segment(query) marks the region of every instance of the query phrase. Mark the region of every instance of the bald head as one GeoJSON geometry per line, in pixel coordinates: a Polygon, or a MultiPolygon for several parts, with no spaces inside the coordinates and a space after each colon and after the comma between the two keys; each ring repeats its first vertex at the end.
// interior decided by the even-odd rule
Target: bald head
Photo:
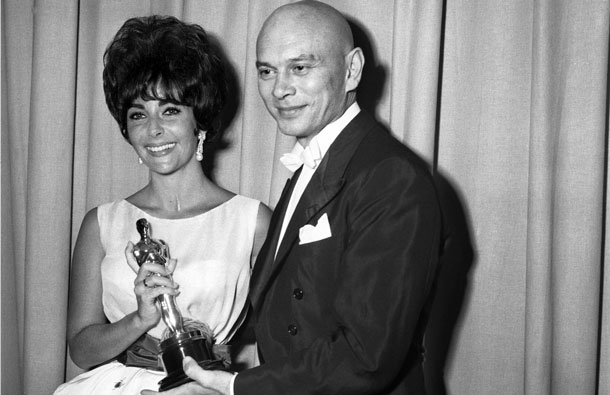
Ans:
{"type": "Polygon", "coordinates": [[[289,29],[293,31],[297,30],[310,37],[311,40],[334,46],[333,50],[336,50],[343,55],[348,53],[354,47],[352,31],[347,21],[341,13],[333,7],[321,2],[310,0],[305,0],[298,2],[284,5],[275,10],[266,20],[259,34],[257,41],[257,48],[260,43],[268,34],[272,34],[276,32],[281,34],[289,29]]]}
{"type": "Polygon", "coordinates": [[[265,22],[258,37],[256,50],[257,54],[258,84],[259,92],[268,110],[277,122],[279,130],[285,134],[297,137],[298,141],[304,146],[327,125],[338,119],[356,99],[356,89],[359,83],[364,60],[361,48],[354,48],[351,28],[341,13],[326,4],[314,1],[302,1],[285,5],[275,10],[265,22]]]}

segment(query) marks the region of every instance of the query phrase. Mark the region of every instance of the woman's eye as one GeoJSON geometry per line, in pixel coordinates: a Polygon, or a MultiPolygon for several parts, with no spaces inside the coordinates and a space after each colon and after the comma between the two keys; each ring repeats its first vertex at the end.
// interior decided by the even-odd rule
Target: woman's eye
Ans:
{"type": "Polygon", "coordinates": [[[139,112],[133,112],[129,114],[128,117],[131,120],[139,120],[144,118],[145,117],[143,113],[139,112]]]}
{"type": "Polygon", "coordinates": [[[165,108],[164,114],[169,115],[176,115],[180,113],[181,112],[180,109],[179,109],[175,107],[170,107],[166,109],[165,108]]]}

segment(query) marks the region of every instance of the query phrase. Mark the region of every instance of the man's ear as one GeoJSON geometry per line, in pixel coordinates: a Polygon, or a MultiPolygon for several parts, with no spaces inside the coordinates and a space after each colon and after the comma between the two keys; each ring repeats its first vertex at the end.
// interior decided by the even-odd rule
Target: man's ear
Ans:
{"type": "Polygon", "coordinates": [[[360,82],[365,61],[363,53],[360,47],[356,47],[350,51],[346,57],[348,69],[347,68],[346,91],[348,92],[356,90],[360,82]]]}

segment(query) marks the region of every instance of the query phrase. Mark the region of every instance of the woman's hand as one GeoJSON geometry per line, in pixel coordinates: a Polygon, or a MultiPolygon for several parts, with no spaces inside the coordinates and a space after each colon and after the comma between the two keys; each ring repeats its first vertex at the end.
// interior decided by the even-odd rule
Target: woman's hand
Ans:
{"type": "Polygon", "coordinates": [[[156,300],[161,294],[179,295],[178,285],[173,282],[170,277],[176,265],[176,259],[169,259],[166,266],[154,263],[146,262],[142,264],[139,269],[133,254],[133,243],[129,241],[125,251],[125,256],[129,265],[132,269],[138,268],[134,284],[134,292],[136,296],[138,308],[136,314],[143,327],[147,330],[155,326],[161,318],[161,312],[156,300]]]}

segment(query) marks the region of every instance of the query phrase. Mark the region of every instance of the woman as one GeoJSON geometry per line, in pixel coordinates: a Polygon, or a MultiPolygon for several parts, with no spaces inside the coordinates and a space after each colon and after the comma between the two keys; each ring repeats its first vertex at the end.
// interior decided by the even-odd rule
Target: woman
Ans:
{"type": "Polygon", "coordinates": [[[74,251],[70,295],[68,338],[71,358],[80,368],[91,369],[58,388],[55,394],[139,394],[141,389],[158,388],[158,383],[165,375],[157,363],[156,353],[165,328],[156,298],[162,294],[173,295],[184,319],[204,322],[213,334],[216,345],[228,343],[245,318],[250,271],[265,237],[271,211],[258,201],[224,190],[206,177],[200,164],[204,139],[212,133],[212,124],[224,105],[226,84],[223,65],[201,27],[184,23],[172,17],[151,16],[130,19],[121,28],[105,52],[103,77],[106,102],[124,137],[132,145],[140,163],[149,167],[149,182],[145,187],[126,199],[104,204],[90,211],[84,218],[74,251]],[[171,258],[167,267],[149,262],[138,267],[133,256],[133,244],[139,240],[135,222],[145,217],[151,225],[153,239],[163,239],[169,247],[171,258]]]}

